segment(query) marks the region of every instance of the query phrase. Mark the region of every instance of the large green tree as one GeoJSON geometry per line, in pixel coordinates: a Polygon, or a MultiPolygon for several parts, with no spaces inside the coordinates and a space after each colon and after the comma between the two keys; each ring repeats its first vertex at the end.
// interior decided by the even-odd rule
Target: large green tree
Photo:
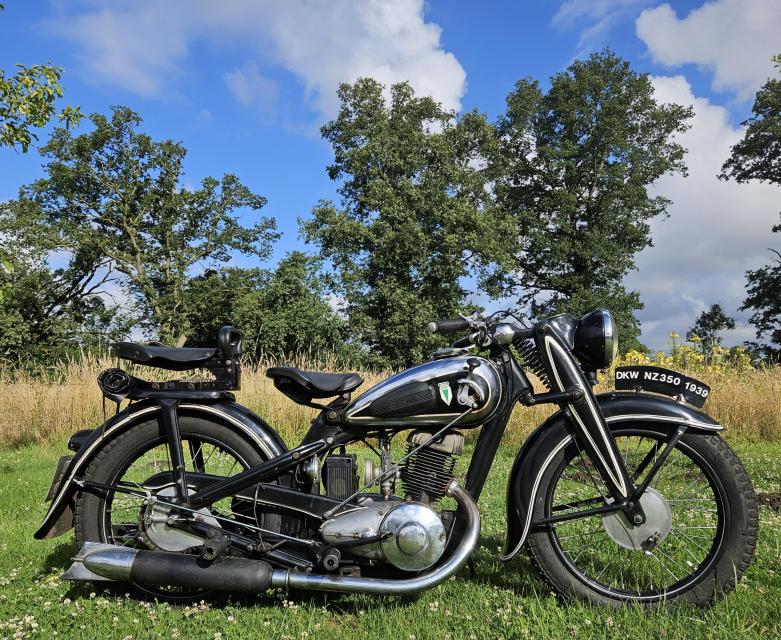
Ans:
{"type": "MultiPolygon", "coordinates": [[[[36,138],[35,129],[45,126],[55,116],[67,126],[75,125],[81,120],[82,115],[78,107],[67,106],[56,112],[55,103],[63,94],[60,82],[62,68],[51,65],[41,65],[25,66],[17,63],[15,73],[9,74],[0,67],[0,147],[20,147],[25,153],[36,138]]],[[[0,12],[5,8],[0,4],[0,12]]]]}
{"type": "Polygon", "coordinates": [[[273,220],[258,216],[252,226],[244,226],[235,213],[239,209],[259,210],[266,202],[229,173],[220,179],[207,177],[194,189],[183,186],[184,145],[170,140],[156,141],[139,130],[142,118],[126,107],[116,107],[109,117],[99,114],[90,115],[93,130],[75,137],[65,128],[57,128],[43,149],[46,176],[21,189],[19,198],[0,206],[0,219],[21,247],[45,238],[51,250],[78,256],[88,250],[95,261],[108,262],[106,267],[122,275],[127,291],[135,299],[148,332],[168,343],[183,345],[189,333],[188,298],[184,292],[197,269],[227,262],[235,252],[266,258],[275,237],[273,220]]]}
{"type": "Polygon", "coordinates": [[[232,268],[208,272],[190,281],[186,294],[190,298],[189,311],[193,338],[187,343],[213,345],[219,326],[231,323],[243,332],[245,354],[256,360],[264,356],[287,358],[303,355],[314,358],[333,356],[343,359],[349,359],[357,354],[357,350],[350,351],[347,345],[347,323],[329,306],[325,285],[319,274],[319,265],[317,260],[299,251],[293,251],[282,259],[274,271],[232,268]]]}
{"type": "Polygon", "coordinates": [[[339,88],[340,110],[335,120],[322,127],[322,135],[332,145],[335,157],[327,172],[339,185],[340,203],[321,202],[313,209],[312,218],[301,223],[304,239],[319,246],[321,256],[333,266],[333,284],[360,342],[392,366],[406,366],[426,356],[442,340],[425,332],[426,321],[455,315],[464,306],[466,297],[461,278],[487,263],[503,233],[499,223],[484,206],[489,195],[483,168],[479,163],[481,145],[492,139],[492,129],[481,115],[472,112],[459,119],[431,98],[416,96],[408,83],[395,84],[388,90],[373,79],[362,79],[339,88]]]}
{"type": "MultiPolygon", "coordinates": [[[[732,148],[731,154],[724,164],[720,175],[721,179],[733,179],[740,183],[755,181],[781,186],[781,78],[771,78],[757,91],[751,117],[742,124],[746,127],[743,139],[732,148]]],[[[781,254],[773,250],[774,256],[772,262],[756,270],[750,270],[746,273],[747,281],[747,296],[741,308],[752,312],[750,320],[756,329],[757,338],[769,340],[776,345],[781,346],[781,254]]],[[[781,54],[773,58],[777,70],[781,70],[781,54]]],[[[781,231],[781,223],[771,228],[774,233],[781,231]]]]}
{"type": "Polygon", "coordinates": [[[685,172],[684,149],[674,138],[685,130],[692,111],[679,105],[657,103],[649,76],[631,70],[629,63],[607,50],[571,64],[566,70],[553,76],[547,91],[533,79],[521,79],[507,98],[507,110],[495,127],[500,150],[492,159],[497,207],[515,221],[512,250],[499,277],[492,282],[494,294],[515,295],[538,316],[566,311],[580,314],[596,306],[608,307],[617,316],[624,344],[635,348],[639,328],[633,312],[643,307],[636,292],[624,289],[623,278],[635,265],[635,254],[652,243],[648,222],[666,214],[670,200],[649,190],[662,175],[685,172]]]}

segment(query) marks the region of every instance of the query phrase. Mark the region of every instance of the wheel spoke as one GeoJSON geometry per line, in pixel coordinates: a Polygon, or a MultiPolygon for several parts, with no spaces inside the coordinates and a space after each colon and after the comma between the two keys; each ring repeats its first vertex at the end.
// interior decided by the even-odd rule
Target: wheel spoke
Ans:
{"type": "MultiPolygon", "coordinates": [[[[152,529],[147,530],[143,520],[145,510],[143,497],[129,495],[117,490],[108,490],[101,501],[102,516],[100,521],[104,523],[102,537],[105,542],[127,547],[154,548],[155,537],[152,529]]],[[[136,489],[143,494],[164,492],[171,483],[149,482],[156,475],[171,470],[169,451],[166,443],[161,438],[145,445],[118,475],[105,484],[118,488],[123,487],[136,489]]],[[[205,472],[207,463],[211,460],[210,473],[228,477],[237,469],[242,470],[248,466],[241,459],[224,445],[205,436],[189,437],[183,434],[182,443],[183,449],[188,452],[193,471],[205,472]]],[[[226,498],[210,506],[216,516],[235,522],[235,526],[246,525],[255,521],[255,515],[251,511],[244,514],[238,513],[231,508],[232,498],[226,498]]],[[[152,587],[144,584],[145,590],[167,596],[185,597],[202,591],[178,587],[166,586],[152,587]]],[[[228,522],[221,525],[231,527],[228,522]]]]}
{"type": "MultiPolygon", "coordinates": [[[[560,549],[570,570],[582,575],[588,582],[599,584],[611,590],[631,594],[656,594],[660,597],[689,580],[701,569],[712,552],[719,526],[721,509],[719,499],[703,467],[677,442],[649,485],[655,494],[666,506],[646,513],[657,518],[663,531],[660,543],[651,541],[654,523],[649,520],[650,532],[638,534],[634,525],[617,515],[596,515],[558,523],[550,529],[554,547],[560,549]],[[610,533],[606,529],[608,518],[612,518],[610,533]],[[672,519],[664,513],[667,508],[672,519]]],[[[577,445],[568,450],[570,455],[557,472],[545,515],[557,514],[602,500],[608,504],[600,478],[595,477],[593,467],[577,445]]],[[[648,469],[653,467],[664,449],[667,439],[657,434],[649,435],[642,433],[617,437],[618,450],[624,455],[627,468],[634,469],[633,479],[640,482],[648,469]]]]}

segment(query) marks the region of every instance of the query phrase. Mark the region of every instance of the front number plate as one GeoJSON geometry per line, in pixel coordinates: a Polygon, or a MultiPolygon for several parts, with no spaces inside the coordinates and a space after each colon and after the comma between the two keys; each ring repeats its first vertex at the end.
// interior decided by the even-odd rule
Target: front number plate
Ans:
{"type": "Polygon", "coordinates": [[[697,407],[702,407],[710,393],[710,387],[702,382],[674,371],[658,367],[648,366],[625,366],[615,368],[615,389],[620,390],[643,390],[681,398],[686,402],[697,407]]]}

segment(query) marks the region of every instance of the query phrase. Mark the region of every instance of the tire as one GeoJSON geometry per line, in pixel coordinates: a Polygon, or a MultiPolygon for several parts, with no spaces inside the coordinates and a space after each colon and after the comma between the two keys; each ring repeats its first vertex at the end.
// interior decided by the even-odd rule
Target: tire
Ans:
{"type": "MultiPolygon", "coordinates": [[[[86,469],[84,479],[107,485],[114,485],[133,464],[148,452],[165,445],[165,437],[158,422],[151,420],[137,425],[113,439],[101,449],[86,469]]],[[[259,464],[266,459],[254,446],[235,432],[222,424],[187,415],[179,415],[180,434],[183,444],[194,442],[204,443],[217,451],[228,451],[245,468],[259,464]]],[[[106,509],[117,494],[109,496],[108,492],[83,490],[77,494],[74,507],[74,525],[76,541],[80,548],[87,541],[117,544],[116,540],[112,539],[112,522],[106,522],[106,509]]],[[[212,596],[204,591],[190,592],[177,592],[154,586],[133,583],[132,588],[138,595],[176,602],[186,602],[212,596]]],[[[188,467],[194,463],[196,454],[191,453],[188,467]]],[[[155,548],[146,543],[141,543],[139,548],[155,548]]],[[[203,462],[203,452],[199,454],[203,462]]],[[[132,518],[132,510],[127,516],[132,518]]]]}
{"type": "MultiPolygon", "coordinates": [[[[682,437],[650,486],[664,501],[670,513],[669,533],[655,546],[628,549],[616,540],[625,541],[626,531],[634,530],[627,519],[622,521],[623,532],[611,527],[624,515],[594,516],[534,529],[527,541],[527,549],[541,576],[561,596],[609,606],[637,603],[653,606],[664,601],[686,602],[705,607],[716,598],[732,590],[752,560],[757,539],[758,511],[753,487],[744,467],[729,445],[717,435],[689,434],[682,437]],[[694,487],[676,499],[676,487],[690,482],[694,487]],[[687,460],[701,472],[693,481],[695,471],[687,471],[687,460]],[[664,470],[678,464],[679,455],[682,462],[670,472],[664,470]],[[603,574],[619,576],[610,581],[603,574]],[[713,505],[706,504],[712,493],[713,505]],[[695,525],[675,523],[681,520],[695,525]]],[[[543,475],[535,502],[533,522],[551,515],[556,504],[559,511],[567,509],[568,498],[563,502],[559,496],[579,497],[579,492],[565,491],[579,482],[594,484],[592,478],[571,471],[581,466],[590,474],[589,464],[574,442],[559,452],[543,475]]],[[[634,469],[629,447],[632,442],[657,441],[648,450],[660,451],[672,433],[667,426],[623,426],[612,431],[618,442],[626,443],[624,455],[630,475],[634,469]]],[[[667,516],[663,507],[649,504],[658,515],[659,529],[664,530],[667,516]]],[[[583,493],[603,494],[600,478],[593,490],[582,488],[583,493]]],[[[605,504],[592,499],[594,506],[605,504]]]]}

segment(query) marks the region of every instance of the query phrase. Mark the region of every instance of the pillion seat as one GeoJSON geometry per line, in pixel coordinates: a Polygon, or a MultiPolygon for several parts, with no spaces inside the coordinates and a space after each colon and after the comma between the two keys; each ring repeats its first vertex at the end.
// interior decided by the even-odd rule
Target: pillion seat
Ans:
{"type": "Polygon", "coordinates": [[[294,401],[300,404],[309,404],[313,398],[328,398],[353,391],[363,383],[363,378],[357,373],[348,373],[342,374],[305,371],[294,367],[286,366],[270,367],[265,374],[274,381],[274,386],[294,401]]]}
{"type": "Polygon", "coordinates": [[[129,342],[121,342],[112,344],[112,353],[118,357],[138,364],[170,370],[179,371],[202,368],[217,354],[219,348],[178,348],[162,346],[152,346],[129,342]]]}

